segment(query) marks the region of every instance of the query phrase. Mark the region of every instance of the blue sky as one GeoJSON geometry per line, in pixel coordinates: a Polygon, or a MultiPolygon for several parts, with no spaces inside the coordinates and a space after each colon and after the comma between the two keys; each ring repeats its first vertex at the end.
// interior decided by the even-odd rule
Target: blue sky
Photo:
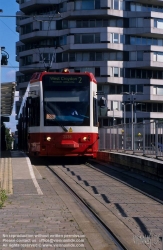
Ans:
{"type": "MultiPolygon", "coordinates": [[[[2,66],[1,69],[1,82],[5,82],[16,81],[16,79],[15,74],[18,69],[18,64],[15,59],[16,57],[16,43],[19,39],[19,35],[16,31],[16,18],[14,17],[5,17],[8,16],[15,16],[17,11],[19,10],[19,6],[16,0],[1,0],[0,3],[0,7],[3,11],[3,13],[0,13],[0,46],[4,46],[5,47],[5,51],[9,54],[8,64],[7,68],[6,66],[2,66]]],[[[11,128],[11,131],[15,132],[16,128],[16,125],[17,121],[15,121],[15,109],[13,109],[13,112],[10,118],[10,122],[6,123],[6,127],[11,128]]],[[[18,93],[15,94],[18,95],[18,93]]]]}

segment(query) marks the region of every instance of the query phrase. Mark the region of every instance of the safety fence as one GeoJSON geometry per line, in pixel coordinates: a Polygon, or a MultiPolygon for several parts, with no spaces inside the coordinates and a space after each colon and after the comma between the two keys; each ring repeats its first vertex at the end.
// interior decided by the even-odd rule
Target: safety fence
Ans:
{"type": "Polygon", "coordinates": [[[111,127],[107,127],[99,128],[99,138],[100,136],[99,145],[99,150],[120,151],[122,152],[131,151],[136,154],[149,155],[153,157],[163,157],[163,122],[153,121],[151,122],[136,123],[124,124],[116,125],[111,127]]]}

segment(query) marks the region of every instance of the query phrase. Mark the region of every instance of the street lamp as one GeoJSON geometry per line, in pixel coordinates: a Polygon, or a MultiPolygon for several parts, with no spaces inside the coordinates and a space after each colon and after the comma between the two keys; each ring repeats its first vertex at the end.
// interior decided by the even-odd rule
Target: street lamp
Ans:
{"type": "MultiPolygon", "coordinates": [[[[130,104],[131,106],[131,148],[133,151],[134,147],[133,142],[134,136],[133,121],[134,116],[133,115],[133,111],[134,113],[133,107],[135,106],[135,102],[136,98],[133,97],[133,95],[137,94],[132,92],[131,93],[127,92],[123,92],[122,94],[124,94],[132,96],[132,97],[128,98],[128,101],[130,101],[130,103],[126,103],[122,104],[124,105],[124,125],[125,123],[125,115],[126,117],[125,110],[126,112],[125,108],[125,104],[126,105],[130,104]]],[[[136,121],[136,108],[135,110],[135,123],[136,121]]]]}
{"type": "Polygon", "coordinates": [[[126,103],[124,102],[125,103],[122,102],[123,107],[124,117],[123,116],[124,120],[124,125],[126,122],[126,103]]]}

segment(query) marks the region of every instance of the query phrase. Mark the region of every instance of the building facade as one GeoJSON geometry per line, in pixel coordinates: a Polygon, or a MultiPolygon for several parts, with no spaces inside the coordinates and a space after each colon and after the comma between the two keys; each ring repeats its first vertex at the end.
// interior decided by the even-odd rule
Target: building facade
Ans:
{"type": "MultiPolygon", "coordinates": [[[[163,41],[163,2],[158,0],[53,0],[17,0],[20,10],[17,14],[17,32],[19,32],[19,40],[16,45],[17,60],[19,63],[19,70],[17,73],[17,89],[21,97],[24,93],[29,80],[33,72],[44,70],[50,66],[50,71],[61,71],[64,67],[69,68],[71,72],[78,72],[89,71],[93,72],[98,82],[98,90],[105,96],[107,104],[107,108],[100,110],[99,119],[101,126],[132,122],[141,122],[144,120],[158,120],[163,118],[163,41]]],[[[21,100],[17,104],[17,110],[18,110],[21,100]]]]}

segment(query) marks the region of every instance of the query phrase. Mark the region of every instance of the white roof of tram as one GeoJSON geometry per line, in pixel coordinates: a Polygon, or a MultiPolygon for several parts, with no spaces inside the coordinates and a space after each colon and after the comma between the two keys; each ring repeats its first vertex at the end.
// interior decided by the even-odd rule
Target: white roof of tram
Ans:
{"type": "Polygon", "coordinates": [[[6,83],[1,83],[1,109],[1,113],[0,115],[3,116],[10,116],[12,112],[14,101],[15,92],[16,84],[15,82],[4,82],[6,83]]]}

